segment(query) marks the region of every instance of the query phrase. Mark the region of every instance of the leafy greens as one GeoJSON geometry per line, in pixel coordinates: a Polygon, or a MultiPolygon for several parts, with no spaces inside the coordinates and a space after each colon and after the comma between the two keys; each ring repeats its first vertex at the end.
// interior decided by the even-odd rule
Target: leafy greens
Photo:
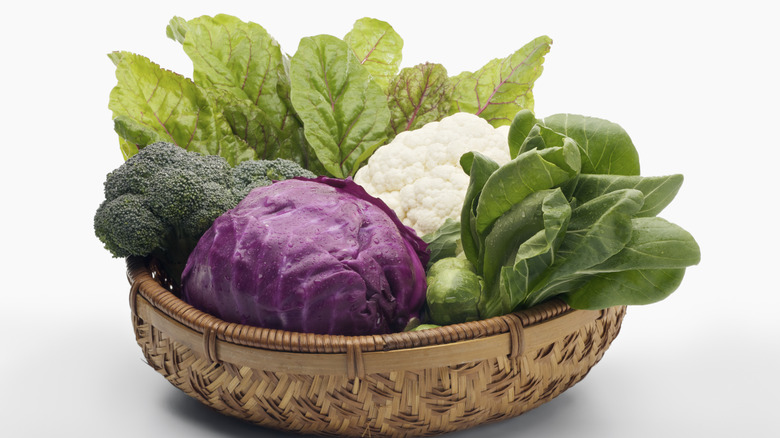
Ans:
{"type": "MultiPolygon", "coordinates": [[[[647,304],[664,299],[680,285],[686,267],[699,263],[700,251],[695,239],[682,228],[656,216],[672,201],[683,181],[682,175],[640,177],[638,155],[628,135],[616,124],[600,119],[564,114],[537,120],[530,110],[522,110],[516,114],[510,127],[509,140],[512,160],[501,166],[481,154],[470,152],[461,157],[461,167],[471,178],[461,213],[460,238],[464,256],[481,279],[478,308],[480,318],[488,318],[535,305],[553,297],[559,297],[576,309],[599,309],[618,305],[647,304]]],[[[452,254],[454,240],[451,222],[446,229],[428,236],[431,247],[449,248],[444,254],[452,254]]],[[[453,296],[463,295],[463,291],[453,291],[453,296]]]]}
{"type": "Polygon", "coordinates": [[[465,72],[451,78],[443,65],[429,62],[401,69],[403,38],[386,22],[371,18],[358,19],[342,39],[324,34],[303,38],[295,54],[287,55],[276,41],[261,25],[223,14],[186,20],[178,16],[171,19],[165,32],[169,38],[180,43],[193,64],[193,79],[168,71],[140,55],[119,51],[109,55],[116,67],[117,85],[112,89],[109,105],[125,160],[150,143],[163,140],[200,153],[224,156],[232,166],[244,160],[286,158],[317,174],[343,178],[354,175],[363,162],[378,148],[403,131],[415,129],[460,110],[480,115],[495,126],[510,124],[509,115],[521,109],[533,110],[532,89],[552,40],[541,36],[506,58],[493,60],[475,72],[465,72]]]}

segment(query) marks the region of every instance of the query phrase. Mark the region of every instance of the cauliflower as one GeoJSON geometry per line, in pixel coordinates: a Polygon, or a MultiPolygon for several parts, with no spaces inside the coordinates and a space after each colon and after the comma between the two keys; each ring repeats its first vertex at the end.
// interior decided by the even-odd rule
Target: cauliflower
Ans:
{"type": "Polygon", "coordinates": [[[365,165],[356,174],[354,180],[370,194],[379,198],[394,210],[404,224],[410,226],[420,235],[431,233],[440,227],[448,217],[458,221],[469,178],[459,165],[460,157],[466,152],[477,151],[501,164],[508,162],[510,157],[507,137],[509,126],[494,128],[485,120],[476,115],[468,113],[456,113],[437,122],[431,122],[416,130],[402,132],[391,142],[377,149],[365,165]]]}

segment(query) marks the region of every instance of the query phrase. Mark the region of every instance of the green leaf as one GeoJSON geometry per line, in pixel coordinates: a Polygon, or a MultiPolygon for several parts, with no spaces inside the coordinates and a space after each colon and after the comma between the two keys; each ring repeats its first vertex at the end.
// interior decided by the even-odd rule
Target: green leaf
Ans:
{"type": "MultiPolygon", "coordinates": [[[[253,153],[236,139],[227,121],[218,110],[215,103],[208,94],[187,78],[163,69],[143,56],[121,51],[109,56],[116,65],[117,85],[112,89],[109,99],[109,107],[115,119],[119,118],[119,133],[123,132],[133,140],[121,137],[122,150],[126,155],[133,150],[129,146],[132,141],[163,139],[191,151],[223,156],[231,165],[252,157],[253,153]]],[[[139,149],[147,144],[133,144],[139,149]]]]}
{"type": "Polygon", "coordinates": [[[630,270],[667,269],[682,268],[698,264],[700,260],[700,249],[693,236],[684,229],[661,218],[653,217],[632,219],[632,235],[630,240],[622,250],[602,263],[588,269],[585,273],[594,273],[613,272],[630,270]]]}
{"type": "Polygon", "coordinates": [[[230,15],[219,14],[213,17],[205,16],[186,21],[178,17],[172,19],[167,29],[168,36],[182,43],[184,50],[191,59],[194,67],[193,78],[198,85],[207,89],[224,92],[219,99],[233,132],[255,150],[255,158],[262,159],[284,158],[293,160],[311,169],[314,164],[307,161],[306,157],[314,154],[299,132],[302,127],[294,114],[289,99],[289,77],[286,64],[287,60],[278,43],[263,27],[255,23],[243,21],[230,15]]]}
{"type": "Polygon", "coordinates": [[[550,189],[532,193],[497,219],[484,239],[486,249],[479,264],[480,272],[484,277],[488,288],[492,287],[502,266],[513,265],[518,248],[525,242],[541,231],[545,229],[545,211],[549,215],[552,208],[568,211],[570,216],[571,209],[565,197],[559,189],[550,189]]]}
{"type": "Polygon", "coordinates": [[[396,135],[401,132],[417,129],[428,123],[440,120],[449,113],[451,95],[453,87],[447,75],[446,69],[440,64],[425,63],[412,67],[403,69],[394,79],[388,91],[388,105],[391,111],[390,128],[393,134],[396,135]]]}
{"type": "Polygon", "coordinates": [[[643,195],[639,190],[625,189],[609,193],[581,205],[573,210],[566,235],[557,252],[555,262],[538,280],[537,284],[529,293],[523,305],[529,307],[539,303],[561,292],[561,287],[565,288],[569,282],[590,268],[605,261],[622,250],[632,237],[632,217],[642,207],[643,195]]]}
{"type": "Polygon", "coordinates": [[[555,260],[555,252],[561,244],[566,232],[571,215],[570,205],[560,189],[554,189],[535,193],[530,195],[514,208],[497,220],[486,240],[484,245],[491,250],[486,253],[483,266],[483,276],[485,283],[485,299],[479,303],[481,314],[487,318],[510,312],[526,298],[530,288],[536,280],[555,260]],[[495,248],[495,255],[504,254],[500,259],[490,255],[495,248]]]}
{"type": "Polygon", "coordinates": [[[542,150],[531,150],[518,156],[492,173],[482,189],[476,211],[476,229],[478,234],[484,235],[494,221],[531,193],[556,187],[577,176],[580,168],[580,157],[576,144],[569,139],[565,139],[563,146],[550,148],[542,150]]]}
{"type": "Polygon", "coordinates": [[[477,266],[481,246],[480,242],[481,238],[477,233],[475,223],[476,213],[475,209],[481,192],[487,180],[500,166],[494,161],[488,157],[477,152],[468,152],[461,157],[460,164],[462,168],[470,178],[461,212],[461,234],[463,250],[466,257],[473,265],[477,266]]]}
{"type": "Polygon", "coordinates": [[[475,114],[489,121],[492,126],[496,127],[510,124],[518,111],[522,109],[533,110],[534,103],[532,90],[535,81],[541,74],[545,55],[549,52],[552,41],[548,36],[540,36],[505,58],[492,60],[474,73],[464,72],[453,78],[455,88],[451,112],[467,112],[475,114]]]}
{"type": "Polygon", "coordinates": [[[581,174],[577,181],[577,185],[573,193],[578,202],[586,202],[604,194],[617,190],[630,188],[640,190],[644,196],[644,203],[642,209],[635,215],[639,217],[650,217],[655,216],[659,213],[671,202],[678,192],[683,182],[683,175],[679,174],[666,176],[651,177],[613,175],[601,175],[581,174]]]}
{"type": "Polygon", "coordinates": [[[573,308],[597,310],[619,305],[640,305],[649,304],[663,300],[676,290],[681,283],[685,273],[685,268],[677,269],[659,269],[635,270],[598,274],[594,275],[589,281],[575,291],[563,296],[564,300],[573,308]]]}
{"type": "Polygon", "coordinates": [[[359,19],[355,22],[351,31],[346,34],[344,40],[355,54],[361,64],[365,66],[371,76],[380,86],[382,90],[387,90],[393,78],[398,71],[402,58],[403,40],[397,32],[387,23],[383,21],[367,17],[359,19]]]}
{"type": "Polygon", "coordinates": [[[170,20],[168,25],[166,28],[166,36],[171,39],[180,43],[184,43],[186,38],[186,34],[188,29],[188,25],[186,20],[180,17],[175,16],[170,20]]]}
{"type": "Polygon", "coordinates": [[[428,267],[432,266],[435,262],[443,258],[454,257],[460,252],[460,246],[461,230],[460,223],[451,218],[447,218],[444,223],[434,232],[422,236],[422,240],[428,244],[428,248],[430,252],[428,267]]]}
{"type": "MultiPolygon", "coordinates": [[[[138,145],[148,145],[160,141],[166,141],[168,139],[150,127],[137,122],[129,116],[121,115],[114,118],[114,129],[117,134],[129,144],[138,145]]],[[[137,147],[135,151],[130,156],[137,152],[137,147]]]]}
{"type": "Polygon", "coordinates": [[[305,136],[314,149],[319,160],[332,176],[343,178],[354,174],[361,163],[378,147],[385,142],[390,115],[385,94],[371,78],[368,72],[359,62],[345,42],[332,36],[321,35],[302,39],[298,49],[291,61],[291,97],[293,105],[303,123],[305,136]]]}
{"type": "Polygon", "coordinates": [[[508,137],[508,142],[510,150],[510,157],[513,158],[519,155],[520,149],[533,127],[537,124],[537,120],[531,110],[523,109],[516,114],[510,126],[508,137]]]}
{"type": "Polygon", "coordinates": [[[566,140],[574,142],[574,140],[549,128],[536,124],[529,130],[528,134],[518,150],[518,154],[521,154],[530,150],[536,149],[541,150],[553,147],[561,147],[566,140]]]}
{"type": "Polygon", "coordinates": [[[575,140],[580,147],[582,158],[582,166],[581,173],[588,174],[639,175],[640,171],[638,154],[628,134],[617,124],[598,118],[567,114],[557,114],[543,119],[544,126],[575,140]]]}

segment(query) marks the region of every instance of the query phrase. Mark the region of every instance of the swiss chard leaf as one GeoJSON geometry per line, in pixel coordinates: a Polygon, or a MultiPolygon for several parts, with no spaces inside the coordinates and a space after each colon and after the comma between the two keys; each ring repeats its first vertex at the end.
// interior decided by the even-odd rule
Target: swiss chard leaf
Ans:
{"type": "Polygon", "coordinates": [[[328,35],[302,38],[298,49],[291,61],[291,100],[296,111],[303,123],[305,137],[314,149],[318,158],[324,167],[332,176],[343,178],[354,174],[363,160],[367,159],[374,150],[385,142],[390,115],[385,94],[371,78],[366,68],[362,66],[344,41],[328,35]]]}
{"type": "Polygon", "coordinates": [[[467,112],[476,114],[485,119],[494,127],[510,124],[518,111],[522,109],[533,109],[534,102],[532,90],[535,81],[541,74],[545,55],[549,52],[552,41],[548,36],[540,36],[505,58],[492,60],[475,72],[463,72],[453,78],[455,88],[451,112],[467,112]]]}
{"type": "Polygon", "coordinates": [[[403,69],[393,80],[388,91],[388,104],[391,111],[390,127],[393,137],[401,132],[420,128],[427,123],[440,120],[449,113],[451,96],[453,87],[448,77],[446,69],[440,64],[427,63],[403,69]]]}
{"type": "Polygon", "coordinates": [[[121,148],[125,159],[133,155],[138,149],[138,145],[148,145],[160,141],[165,141],[169,139],[154,129],[139,122],[128,116],[123,115],[119,115],[114,118],[114,130],[119,136],[121,141],[121,148]]]}
{"type": "Polygon", "coordinates": [[[355,22],[351,31],[346,34],[344,40],[355,54],[361,64],[365,66],[371,76],[380,86],[383,90],[387,90],[393,78],[398,71],[402,58],[403,40],[397,32],[387,23],[383,21],[367,17],[359,19],[355,22]]]}
{"type": "Polygon", "coordinates": [[[253,157],[253,152],[235,137],[228,122],[219,110],[213,98],[189,79],[164,69],[143,56],[125,52],[116,52],[108,56],[116,65],[117,85],[112,89],[109,99],[109,108],[113,113],[118,133],[123,140],[122,147],[126,159],[147,144],[131,143],[137,141],[165,140],[191,151],[223,156],[231,165],[253,157]],[[131,138],[121,137],[124,133],[131,138]]]}
{"type": "Polygon", "coordinates": [[[544,126],[575,140],[580,148],[582,156],[582,166],[581,173],[588,174],[639,175],[640,171],[638,154],[629,136],[619,125],[602,119],[569,114],[557,114],[543,119],[544,126]]]}
{"type": "Polygon", "coordinates": [[[533,192],[553,188],[576,177],[580,169],[580,156],[576,144],[568,139],[564,139],[562,146],[538,150],[531,150],[520,155],[495,171],[485,183],[479,198],[476,211],[476,229],[478,234],[484,235],[495,220],[533,192]]]}
{"type": "Polygon", "coordinates": [[[180,42],[193,63],[193,80],[203,88],[213,90],[220,95],[219,101],[235,135],[244,140],[255,152],[255,158],[262,159],[286,158],[296,161],[313,170],[318,170],[308,158],[313,153],[300,134],[301,126],[294,114],[289,99],[290,80],[287,72],[286,59],[279,45],[262,26],[227,15],[220,14],[213,17],[203,16],[187,21],[174,16],[167,29],[168,36],[180,42]]]}

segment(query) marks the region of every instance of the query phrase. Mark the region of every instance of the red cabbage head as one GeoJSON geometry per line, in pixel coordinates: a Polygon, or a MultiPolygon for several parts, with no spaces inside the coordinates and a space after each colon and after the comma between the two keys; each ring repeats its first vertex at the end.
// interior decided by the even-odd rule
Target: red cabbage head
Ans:
{"type": "Polygon", "coordinates": [[[201,238],[188,260],[182,276],[182,298],[195,307],[226,321],[262,327],[309,333],[348,335],[368,335],[402,331],[412,317],[417,317],[425,300],[426,283],[425,270],[429,255],[426,244],[409,228],[403,225],[392,210],[380,200],[369,195],[353,181],[320,177],[315,179],[289,179],[254,189],[233,209],[220,216],[201,238]]]}

